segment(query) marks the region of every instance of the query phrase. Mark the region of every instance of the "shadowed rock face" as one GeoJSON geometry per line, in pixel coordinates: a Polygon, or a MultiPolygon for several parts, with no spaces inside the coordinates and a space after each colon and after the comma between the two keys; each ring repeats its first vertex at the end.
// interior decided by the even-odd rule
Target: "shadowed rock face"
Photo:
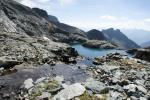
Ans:
{"type": "Polygon", "coordinates": [[[47,22],[44,18],[40,17],[35,11],[30,8],[20,4],[12,0],[1,0],[0,3],[1,8],[0,9],[1,13],[0,15],[2,16],[0,21],[4,24],[4,27],[6,27],[5,31],[13,32],[22,33],[26,34],[30,36],[36,36],[49,35],[49,33],[54,27],[51,23],[47,22]],[[8,30],[10,29],[9,25],[10,26],[15,29],[13,30],[8,30]],[[4,20],[7,19],[9,20],[4,20]],[[2,20],[4,21],[1,21],[2,20]]]}
{"type": "Polygon", "coordinates": [[[39,16],[43,17],[47,19],[48,19],[48,15],[46,11],[42,9],[38,8],[32,8],[35,12],[39,14],[39,16]]]}
{"type": "Polygon", "coordinates": [[[57,17],[50,15],[48,15],[48,17],[49,21],[54,22],[60,23],[59,22],[59,21],[57,17]]]}
{"type": "MultiPolygon", "coordinates": [[[[57,22],[53,22],[51,21],[53,24],[57,26],[58,30],[56,30],[56,33],[59,33],[58,29],[59,30],[64,31],[65,34],[65,32],[71,34],[66,36],[70,36],[69,37],[70,40],[68,40],[72,42],[75,41],[80,42],[84,42],[88,39],[87,38],[85,34],[87,34],[83,31],[77,28],[63,23],[57,22]],[[72,40],[74,41],[71,41],[72,40]]],[[[56,36],[56,37],[60,35],[59,34],[57,35],[56,36]]],[[[58,38],[61,39],[63,38],[58,38]]]]}
{"type": "Polygon", "coordinates": [[[94,29],[89,31],[88,31],[86,35],[87,35],[88,38],[94,40],[92,39],[97,40],[106,40],[105,36],[104,35],[101,31],[94,29]]]}
{"type": "Polygon", "coordinates": [[[124,35],[121,31],[117,29],[118,30],[115,30],[112,28],[104,30],[100,31],[95,29],[88,31],[86,35],[87,35],[87,37],[91,40],[105,40],[115,44],[119,46],[119,48],[124,49],[138,48],[141,46],[139,46],[134,42],[132,40],[128,39],[128,37],[124,35]]]}
{"type": "Polygon", "coordinates": [[[135,58],[136,58],[148,61],[150,62],[150,49],[138,49],[135,54],[135,58]]]}
{"type": "MultiPolygon", "coordinates": [[[[71,34],[75,32],[73,30],[73,32],[67,31],[65,31],[70,29],[67,27],[66,26],[66,30],[59,26],[49,21],[49,17],[46,11],[43,10],[38,8],[34,8],[32,9],[19,3],[12,0],[1,0],[0,3],[0,23],[2,23],[4,27],[4,31],[9,32],[14,32],[19,33],[26,34],[30,36],[46,36],[50,39],[57,41],[63,42],[74,41],[73,39],[78,40],[79,40],[86,37],[85,36],[77,31],[76,32],[78,32],[76,36],[73,35],[71,34]],[[61,41],[61,37],[63,37],[63,41],[61,41]]],[[[77,28],[73,29],[76,30],[77,28]]]]}
{"type": "Polygon", "coordinates": [[[104,35],[107,39],[108,40],[117,44],[120,45],[121,48],[127,49],[136,48],[140,48],[140,46],[139,46],[134,42],[131,40],[120,31],[119,29],[115,30],[113,28],[109,28],[111,29],[102,30],[102,33],[104,33],[104,35]]]}

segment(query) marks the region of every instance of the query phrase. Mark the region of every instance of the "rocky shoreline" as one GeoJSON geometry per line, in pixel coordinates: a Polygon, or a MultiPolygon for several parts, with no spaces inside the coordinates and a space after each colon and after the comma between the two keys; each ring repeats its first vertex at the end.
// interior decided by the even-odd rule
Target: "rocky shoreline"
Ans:
{"type": "MultiPolygon", "coordinates": [[[[150,96],[150,82],[149,78],[150,72],[150,63],[145,61],[140,60],[116,53],[117,54],[109,54],[104,57],[98,57],[92,60],[93,64],[91,65],[85,65],[85,63],[68,64],[67,65],[62,63],[56,63],[56,65],[52,66],[48,64],[43,65],[42,67],[26,69],[20,69],[14,73],[9,75],[1,76],[0,83],[1,90],[0,91],[0,98],[4,100],[12,100],[18,98],[22,100],[69,100],[67,99],[77,100],[124,100],[122,99],[129,100],[148,100],[150,96]],[[14,84],[11,83],[14,82],[14,84]]],[[[84,61],[85,59],[84,57],[77,57],[79,61],[84,61]]]]}
{"type": "Polygon", "coordinates": [[[107,41],[103,40],[99,41],[101,40],[89,40],[85,42],[84,41],[83,46],[91,48],[104,49],[113,49],[118,48],[118,46],[111,43],[107,41]]]}
{"type": "Polygon", "coordinates": [[[139,49],[133,49],[126,51],[129,53],[134,54],[134,57],[140,59],[145,60],[150,62],[150,48],[146,47],[148,48],[145,48],[141,49],[143,48],[139,49]]]}

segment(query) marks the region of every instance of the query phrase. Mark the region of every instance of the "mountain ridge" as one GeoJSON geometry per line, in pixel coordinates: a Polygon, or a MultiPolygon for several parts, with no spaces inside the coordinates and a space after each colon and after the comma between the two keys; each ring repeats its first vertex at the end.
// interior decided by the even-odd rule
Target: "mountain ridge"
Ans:
{"type": "Polygon", "coordinates": [[[143,47],[150,47],[150,41],[146,42],[145,42],[140,45],[143,47]]]}
{"type": "Polygon", "coordinates": [[[131,40],[124,34],[118,29],[114,30],[113,28],[108,28],[110,29],[101,30],[103,31],[96,30],[94,29],[95,34],[94,32],[93,34],[93,30],[90,30],[87,35],[88,38],[91,39],[106,40],[116,44],[118,44],[119,47],[123,49],[124,49],[139,48],[140,46],[136,44],[136,43],[131,40]],[[98,38],[98,36],[102,37],[103,38],[98,38]],[[95,36],[93,36],[94,33],[95,36]]]}
{"type": "MultiPolygon", "coordinates": [[[[73,33],[74,32],[68,32],[59,27],[53,23],[49,21],[49,17],[46,11],[39,8],[33,8],[33,9],[23,5],[15,1],[11,0],[1,0],[0,2],[1,8],[0,13],[1,19],[0,17],[2,25],[3,24],[5,31],[13,32],[25,34],[31,36],[45,36],[52,40],[60,42],[67,42],[65,43],[76,41],[84,41],[86,37],[83,33],[79,33],[74,36],[73,33]],[[58,34],[59,32],[59,36],[58,34]]],[[[76,30],[77,28],[72,27],[72,29],[76,30]]]]}
{"type": "Polygon", "coordinates": [[[135,42],[139,45],[141,45],[141,44],[150,40],[150,31],[139,29],[121,29],[121,30],[127,37],[128,35],[128,39],[129,38],[135,42]]]}

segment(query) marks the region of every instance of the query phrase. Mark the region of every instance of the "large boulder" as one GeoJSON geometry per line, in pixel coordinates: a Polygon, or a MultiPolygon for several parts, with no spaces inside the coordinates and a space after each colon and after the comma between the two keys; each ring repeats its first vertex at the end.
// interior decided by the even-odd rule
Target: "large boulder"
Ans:
{"type": "Polygon", "coordinates": [[[75,97],[82,95],[85,91],[86,90],[85,87],[78,83],[76,83],[74,84],[69,86],[64,89],[58,93],[58,94],[53,97],[53,100],[63,100],[61,99],[65,100],[69,100],[74,98],[75,97]]]}
{"type": "Polygon", "coordinates": [[[127,50],[127,52],[133,55],[134,55],[134,57],[142,60],[149,61],[150,61],[150,48],[148,46],[147,48],[139,49],[133,49],[127,50]]]}
{"type": "Polygon", "coordinates": [[[137,58],[148,61],[150,62],[150,49],[138,49],[135,54],[135,58],[137,58]]]}

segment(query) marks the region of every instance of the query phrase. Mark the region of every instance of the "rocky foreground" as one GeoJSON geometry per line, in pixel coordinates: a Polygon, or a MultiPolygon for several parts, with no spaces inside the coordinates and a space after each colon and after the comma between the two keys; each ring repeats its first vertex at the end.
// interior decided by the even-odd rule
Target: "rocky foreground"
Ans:
{"type": "Polygon", "coordinates": [[[0,94],[1,99],[6,100],[12,100],[17,98],[23,100],[71,100],[69,99],[76,100],[146,100],[150,99],[150,63],[123,55],[117,54],[110,54],[104,57],[98,57],[93,60],[86,59],[79,56],[76,64],[69,64],[58,63],[54,66],[48,65],[50,64],[45,64],[41,67],[37,68],[25,69],[18,69],[18,71],[9,75],[1,76],[0,87],[0,94]],[[86,61],[89,62],[94,62],[92,63],[82,63],[86,61]]]}

